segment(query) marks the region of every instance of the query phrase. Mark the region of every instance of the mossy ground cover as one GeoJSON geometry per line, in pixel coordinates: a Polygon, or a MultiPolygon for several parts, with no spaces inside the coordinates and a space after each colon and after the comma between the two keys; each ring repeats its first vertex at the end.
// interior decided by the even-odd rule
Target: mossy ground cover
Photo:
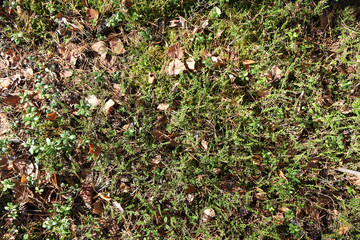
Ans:
{"type": "Polygon", "coordinates": [[[359,65],[360,60],[359,11],[356,1],[321,1],[303,0],[293,1],[165,0],[101,1],[95,0],[45,1],[3,1],[0,9],[1,125],[0,231],[4,239],[354,239],[360,238],[359,213],[360,208],[359,189],[360,179],[355,175],[338,171],[339,167],[355,171],[359,169],[360,134],[359,65]]]}

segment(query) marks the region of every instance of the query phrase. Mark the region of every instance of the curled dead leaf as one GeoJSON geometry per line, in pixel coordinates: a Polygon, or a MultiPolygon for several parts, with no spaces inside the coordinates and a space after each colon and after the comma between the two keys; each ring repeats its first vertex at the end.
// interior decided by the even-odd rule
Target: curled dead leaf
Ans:
{"type": "Polygon", "coordinates": [[[252,60],[245,60],[242,62],[245,69],[250,69],[250,65],[253,64],[257,63],[256,62],[252,60]]]}
{"type": "Polygon", "coordinates": [[[121,204],[116,201],[113,201],[112,204],[116,210],[120,212],[120,213],[124,213],[124,209],[122,208],[121,204]]]}
{"type": "Polygon", "coordinates": [[[93,95],[89,96],[87,99],[86,97],[86,102],[90,104],[92,108],[94,108],[98,106],[101,102],[102,101],[98,99],[95,95],[93,95]]]}
{"type": "Polygon", "coordinates": [[[171,61],[169,65],[167,70],[166,71],[168,75],[173,76],[179,75],[181,73],[185,70],[187,70],[186,69],[185,65],[178,59],[176,58],[172,61],[171,61]]]}
{"type": "Polygon", "coordinates": [[[191,70],[195,71],[196,70],[195,67],[196,62],[195,61],[193,58],[188,58],[185,63],[188,69],[191,70]]]}
{"type": "Polygon", "coordinates": [[[178,43],[175,44],[169,47],[168,51],[168,55],[173,58],[181,59],[183,56],[183,51],[181,47],[178,43]]]}
{"type": "Polygon", "coordinates": [[[111,36],[109,39],[109,43],[111,51],[115,54],[120,55],[125,53],[126,51],[122,42],[119,38],[115,36],[111,36]]]}
{"type": "Polygon", "coordinates": [[[91,45],[91,48],[103,58],[105,58],[107,53],[107,47],[105,42],[103,41],[99,41],[91,45]]]}
{"type": "Polygon", "coordinates": [[[337,233],[340,235],[344,235],[350,228],[347,224],[343,224],[340,228],[337,229],[337,233]]]}
{"type": "Polygon", "coordinates": [[[54,121],[58,120],[56,119],[60,117],[59,116],[56,112],[53,112],[48,114],[47,115],[46,120],[54,121]]]}
{"type": "Polygon", "coordinates": [[[92,209],[92,204],[94,189],[92,184],[83,184],[81,188],[80,195],[84,202],[87,208],[92,209]]]}
{"type": "Polygon", "coordinates": [[[18,95],[13,94],[15,95],[8,95],[4,97],[1,98],[1,101],[7,104],[12,105],[18,105],[16,104],[20,103],[20,96],[18,95]]]}
{"type": "Polygon", "coordinates": [[[132,7],[133,5],[132,1],[130,0],[122,0],[122,4],[128,9],[132,7]]]}
{"type": "Polygon", "coordinates": [[[164,111],[168,110],[170,105],[167,103],[161,103],[163,104],[159,104],[157,108],[158,109],[164,111]]]}
{"type": "Polygon", "coordinates": [[[149,72],[148,75],[148,81],[150,84],[154,84],[155,82],[155,77],[156,77],[155,73],[149,72]]]}
{"type": "Polygon", "coordinates": [[[102,110],[105,114],[109,115],[114,111],[114,107],[115,103],[112,99],[109,99],[105,104],[102,109],[102,110]]]}
{"type": "Polygon", "coordinates": [[[268,73],[268,81],[271,83],[276,82],[280,80],[282,76],[282,71],[279,66],[275,66],[271,67],[271,68],[268,73]]]}
{"type": "Polygon", "coordinates": [[[0,83],[2,88],[6,88],[7,89],[12,85],[13,81],[13,80],[7,77],[5,78],[0,78],[0,83]]]}
{"type": "Polygon", "coordinates": [[[94,155],[96,159],[97,158],[100,156],[100,155],[102,151],[101,148],[92,143],[89,145],[89,153],[94,155]]]}
{"type": "Polygon", "coordinates": [[[220,66],[224,63],[223,62],[220,57],[212,56],[211,59],[213,67],[215,67],[215,68],[220,66]]]}
{"type": "Polygon", "coordinates": [[[93,214],[97,214],[98,215],[102,213],[102,205],[101,200],[97,200],[92,206],[92,210],[93,214]]]}
{"type": "Polygon", "coordinates": [[[200,221],[203,223],[209,222],[210,221],[215,217],[215,213],[214,209],[210,208],[206,208],[208,209],[205,209],[201,215],[200,221]]]}
{"type": "Polygon", "coordinates": [[[60,71],[60,75],[61,77],[66,79],[67,78],[71,77],[73,73],[73,71],[68,69],[64,69],[60,71]]]}
{"type": "Polygon", "coordinates": [[[96,23],[99,17],[99,12],[97,10],[93,9],[86,8],[86,15],[85,20],[88,22],[92,21],[91,20],[96,22],[94,23],[96,23]]]}

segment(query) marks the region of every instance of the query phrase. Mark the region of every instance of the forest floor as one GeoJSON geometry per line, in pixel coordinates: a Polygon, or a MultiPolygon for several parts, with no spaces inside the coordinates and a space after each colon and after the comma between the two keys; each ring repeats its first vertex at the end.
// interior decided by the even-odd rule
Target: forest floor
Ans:
{"type": "Polygon", "coordinates": [[[9,2],[0,0],[0,233],[4,239],[337,239],[360,239],[360,177],[356,175],[360,169],[360,78],[358,73],[360,61],[360,10],[355,1],[271,0],[261,1],[197,0],[70,0],[65,3],[55,0],[38,1],[26,0],[9,2]]]}

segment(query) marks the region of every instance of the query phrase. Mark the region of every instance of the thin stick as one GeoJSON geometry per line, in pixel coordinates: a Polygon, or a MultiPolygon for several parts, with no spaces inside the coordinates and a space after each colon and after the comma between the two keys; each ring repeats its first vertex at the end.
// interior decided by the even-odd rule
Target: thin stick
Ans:
{"type": "Polygon", "coordinates": [[[339,167],[337,170],[344,173],[356,175],[356,176],[360,177],[360,172],[356,171],[343,168],[339,167]]]}

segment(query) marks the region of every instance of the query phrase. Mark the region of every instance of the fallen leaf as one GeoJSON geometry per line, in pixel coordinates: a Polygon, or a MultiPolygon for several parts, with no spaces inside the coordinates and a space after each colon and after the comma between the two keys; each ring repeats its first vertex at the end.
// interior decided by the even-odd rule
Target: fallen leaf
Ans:
{"type": "Polygon", "coordinates": [[[337,233],[340,235],[344,235],[350,228],[348,225],[344,224],[339,228],[337,229],[337,233]]]}
{"type": "Polygon", "coordinates": [[[8,89],[11,85],[13,82],[13,80],[7,77],[8,78],[0,78],[1,87],[4,88],[8,89]]]}
{"type": "Polygon", "coordinates": [[[124,213],[124,209],[122,208],[121,204],[116,201],[113,201],[112,204],[115,208],[116,209],[121,213],[124,213]]]}
{"type": "Polygon", "coordinates": [[[91,143],[89,146],[89,153],[94,155],[96,159],[97,158],[100,156],[100,155],[102,151],[100,147],[96,146],[96,145],[91,143]]]}
{"type": "Polygon", "coordinates": [[[255,187],[255,188],[257,191],[255,194],[256,198],[260,200],[266,200],[267,198],[267,193],[260,188],[259,187],[255,187]]]}
{"type": "Polygon", "coordinates": [[[179,74],[185,70],[186,69],[185,65],[178,59],[176,58],[172,61],[171,61],[166,72],[167,72],[167,74],[171,76],[175,76],[179,74]]]}
{"type": "Polygon", "coordinates": [[[213,56],[212,55],[211,60],[213,64],[213,68],[214,66],[215,68],[220,66],[224,63],[223,62],[220,58],[221,57],[217,57],[213,56]]]}
{"type": "Polygon", "coordinates": [[[242,62],[245,69],[250,69],[250,65],[253,64],[257,63],[256,62],[252,60],[245,60],[242,62]]]}
{"type": "Polygon", "coordinates": [[[85,8],[89,7],[88,6],[87,0],[81,0],[82,3],[85,8]]]}
{"type": "Polygon", "coordinates": [[[164,111],[166,111],[169,107],[170,105],[167,103],[161,103],[163,104],[159,104],[157,108],[158,109],[164,111]]]}
{"type": "Polygon", "coordinates": [[[277,212],[276,214],[272,216],[273,219],[275,223],[279,225],[283,223],[284,221],[284,214],[281,212],[277,212]]]}
{"type": "Polygon", "coordinates": [[[159,165],[162,159],[161,155],[158,155],[156,156],[150,160],[151,164],[155,165],[159,165]]]}
{"type": "Polygon", "coordinates": [[[88,23],[91,20],[95,21],[95,23],[96,23],[99,17],[99,12],[97,10],[93,9],[86,8],[86,15],[85,19],[88,23]]]}
{"type": "Polygon", "coordinates": [[[179,20],[171,20],[170,23],[169,27],[171,28],[176,27],[184,27],[185,23],[185,18],[181,17],[179,17],[179,20]]]}
{"type": "Polygon", "coordinates": [[[133,4],[131,0],[122,0],[122,4],[128,9],[132,7],[133,4]]]}
{"type": "Polygon", "coordinates": [[[74,71],[67,69],[63,69],[65,70],[61,70],[60,73],[60,77],[64,78],[68,78],[72,76],[73,72],[74,71]]]}
{"type": "Polygon", "coordinates": [[[93,192],[94,192],[93,184],[83,184],[81,188],[80,195],[84,202],[87,208],[92,209],[93,192]]]}
{"type": "Polygon", "coordinates": [[[46,120],[54,121],[58,120],[56,119],[60,117],[59,116],[56,112],[53,112],[48,114],[47,115],[46,120]]]}
{"type": "Polygon", "coordinates": [[[192,58],[188,58],[185,63],[186,63],[186,65],[189,70],[193,70],[194,72],[195,68],[195,65],[196,63],[194,59],[192,58]]]}
{"type": "Polygon", "coordinates": [[[2,101],[7,104],[12,105],[17,105],[20,101],[20,96],[18,95],[8,95],[6,96],[1,98],[2,101]]]}
{"type": "Polygon", "coordinates": [[[274,66],[269,70],[268,75],[268,81],[271,83],[276,82],[280,80],[282,76],[282,70],[278,67],[280,66],[274,66]]]}
{"type": "Polygon", "coordinates": [[[98,196],[104,200],[108,202],[112,200],[112,199],[109,195],[104,193],[103,195],[103,193],[99,193],[98,196]]]}
{"type": "Polygon", "coordinates": [[[205,209],[201,215],[200,221],[203,223],[209,222],[211,220],[215,217],[215,213],[214,209],[210,208],[206,208],[208,209],[205,209]]]}
{"type": "Polygon", "coordinates": [[[349,175],[347,178],[347,180],[351,183],[356,186],[359,186],[360,184],[360,177],[356,176],[349,175]]]}
{"type": "Polygon", "coordinates": [[[27,182],[27,176],[26,175],[22,175],[21,180],[21,184],[26,184],[27,182]]]}
{"type": "Polygon", "coordinates": [[[156,77],[155,73],[153,73],[149,72],[148,75],[148,81],[150,84],[154,84],[155,82],[155,75],[156,77]]]}
{"type": "Polygon", "coordinates": [[[101,102],[102,101],[98,99],[95,95],[93,95],[89,96],[89,97],[85,99],[87,103],[89,103],[93,109],[94,108],[97,107],[101,102]]]}
{"type": "Polygon", "coordinates": [[[109,99],[105,104],[102,109],[102,110],[105,114],[109,115],[113,112],[115,103],[112,99],[109,99]]]}
{"type": "Polygon", "coordinates": [[[92,209],[93,214],[97,214],[98,215],[102,213],[102,207],[101,200],[97,200],[92,206],[93,211],[92,209]]]}
{"type": "Polygon", "coordinates": [[[91,48],[103,58],[105,58],[107,53],[107,47],[105,42],[103,41],[99,41],[91,45],[91,48]]]}
{"type": "Polygon", "coordinates": [[[259,98],[264,98],[268,96],[269,94],[269,90],[267,89],[262,89],[258,91],[257,96],[261,97],[259,98]]]}
{"type": "Polygon", "coordinates": [[[206,140],[202,139],[201,141],[201,145],[205,151],[208,149],[208,142],[206,140]]]}
{"type": "Polygon", "coordinates": [[[126,51],[122,42],[119,38],[115,36],[114,38],[114,36],[109,38],[109,43],[111,51],[115,54],[120,55],[125,53],[126,51]]]}
{"type": "Polygon", "coordinates": [[[175,44],[169,47],[168,51],[168,55],[173,58],[181,59],[183,56],[183,51],[181,47],[178,43],[175,44]]]}
{"type": "Polygon", "coordinates": [[[27,69],[23,70],[23,73],[26,78],[31,78],[33,75],[33,69],[31,68],[25,68],[27,69]]]}

